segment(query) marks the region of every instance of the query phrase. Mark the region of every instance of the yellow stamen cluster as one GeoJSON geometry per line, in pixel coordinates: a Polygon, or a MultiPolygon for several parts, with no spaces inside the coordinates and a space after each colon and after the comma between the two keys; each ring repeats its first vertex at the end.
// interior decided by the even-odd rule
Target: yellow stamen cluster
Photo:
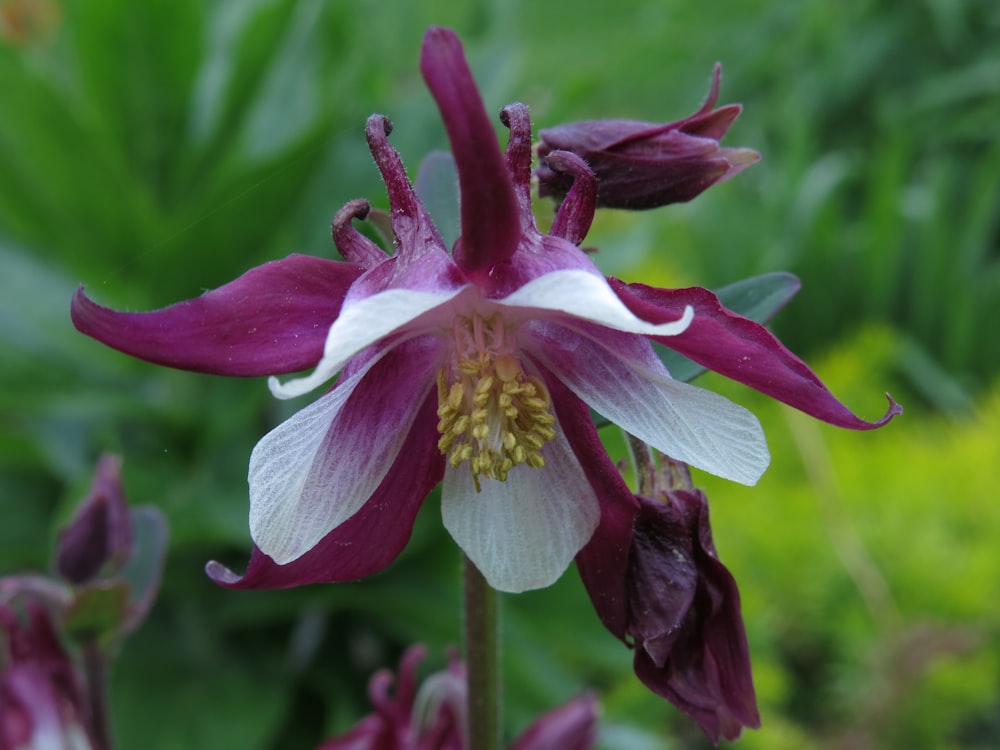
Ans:
{"type": "Polygon", "coordinates": [[[519,360],[510,353],[496,350],[492,345],[498,337],[502,340],[502,322],[476,315],[461,327],[468,336],[457,336],[457,343],[473,344],[472,350],[461,351],[456,367],[449,372],[443,367],[438,373],[438,430],[441,436],[437,445],[454,469],[468,461],[477,492],[481,489],[480,477],[504,481],[513,467],[524,464],[537,469],[545,465],[540,449],[555,436],[548,390],[539,378],[526,375],[519,360]]]}

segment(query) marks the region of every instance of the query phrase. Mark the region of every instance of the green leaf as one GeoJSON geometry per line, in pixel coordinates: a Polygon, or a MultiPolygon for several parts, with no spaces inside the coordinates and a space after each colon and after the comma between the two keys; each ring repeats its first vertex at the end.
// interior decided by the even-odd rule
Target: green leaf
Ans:
{"type": "MultiPolygon", "coordinates": [[[[717,295],[724,306],[730,310],[761,324],[766,324],[799,290],[799,281],[794,275],[786,272],[774,272],[745,279],[716,290],[717,295]]],[[[678,380],[689,382],[705,372],[706,368],[675,352],[658,344],[653,344],[659,355],[673,377],[678,380]]]]}
{"type": "Polygon", "coordinates": [[[167,551],[168,531],[166,517],[157,507],[143,506],[130,511],[133,539],[132,554],[118,575],[128,583],[129,597],[126,614],[122,627],[123,632],[130,632],[139,626],[150,610],[158,592],[167,551]]]}
{"type": "Polygon", "coordinates": [[[283,744],[282,721],[297,693],[276,650],[256,651],[239,646],[240,634],[211,628],[208,618],[198,622],[188,610],[174,606],[171,620],[149,623],[130,638],[114,668],[109,702],[118,747],[140,747],[146,750],[214,750],[220,748],[238,748],[242,750],[266,750],[277,747],[307,747],[303,744],[283,744]]]}
{"type": "Polygon", "coordinates": [[[460,234],[460,206],[457,169],[451,153],[436,150],[427,155],[421,163],[418,172],[415,189],[431,216],[447,247],[451,247],[460,234]]]}
{"type": "Polygon", "coordinates": [[[121,581],[99,581],[79,588],[75,600],[65,613],[64,628],[69,637],[79,642],[97,642],[106,644],[115,638],[124,619],[128,590],[127,584],[121,581]]]}

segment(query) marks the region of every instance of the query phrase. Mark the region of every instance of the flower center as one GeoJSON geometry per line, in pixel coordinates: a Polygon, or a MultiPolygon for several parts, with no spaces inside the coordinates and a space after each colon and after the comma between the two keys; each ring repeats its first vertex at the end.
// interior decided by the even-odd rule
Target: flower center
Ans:
{"type": "Polygon", "coordinates": [[[498,313],[488,317],[474,312],[470,317],[457,316],[454,326],[456,361],[452,367],[441,368],[437,374],[439,448],[454,469],[468,461],[477,492],[481,490],[480,477],[503,481],[513,467],[524,464],[536,469],[544,466],[541,448],[555,436],[548,390],[540,379],[526,374],[518,357],[515,338],[498,313]]]}

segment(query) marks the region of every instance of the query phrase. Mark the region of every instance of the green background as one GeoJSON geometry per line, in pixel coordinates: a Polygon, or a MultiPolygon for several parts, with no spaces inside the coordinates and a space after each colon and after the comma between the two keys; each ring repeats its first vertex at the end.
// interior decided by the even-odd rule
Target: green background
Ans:
{"type": "MultiPolygon", "coordinates": [[[[384,191],[364,142],[363,120],[376,110],[394,119],[393,142],[412,171],[428,149],[447,147],[443,129],[416,67],[421,35],[431,22],[458,30],[490,110],[517,99],[530,105],[536,127],[601,116],[674,121],[699,107],[716,60],[725,66],[721,101],[746,105],[725,144],[759,149],[763,163],[689,203],[643,214],[603,211],[587,241],[606,272],[661,286],[720,286],[757,273],[786,269],[802,277],[803,289],[774,327],[860,415],[878,417],[889,389],[908,412],[877,433],[847,433],[813,421],[712,375],[699,381],[756,411],[770,439],[773,466],[755,489],[698,476],[711,496],[716,545],[740,584],[764,726],[740,740],[745,748],[991,748],[1000,745],[1000,469],[1000,245],[997,209],[1000,199],[1000,8],[993,0],[721,2],[488,2],[0,0],[0,238],[0,573],[46,568],[54,535],[85,491],[100,451],[120,452],[131,502],[157,504],[171,520],[171,548],[161,596],[147,625],[125,643],[113,674],[113,721],[120,748],[310,748],[366,711],[366,676],[418,640],[430,646],[427,669],[440,668],[459,637],[459,554],[442,530],[435,495],[426,503],[411,544],[390,571],[360,583],[256,593],[221,591],[201,573],[210,558],[242,570],[249,553],[245,468],[255,440],[301,404],[274,401],[262,380],[231,380],[170,371],[128,359],[74,332],[68,318],[69,298],[79,282],[101,303],[141,311],[198,295],[267,260],[297,251],[333,257],[329,220],[345,201],[362,196],[385,208],[384,191]],[[10,26],[14,6],[28,9],[20,26],[10,26]]],[[[634,679],[629,652],[602,629],[573,570],[551,589],[502,598],[508,732],[586,688],[600,692],[603,748],[705,748],[700,731],[634,679]]],[[[609,450],[621,451],[620,439],[608,428],[609,450]]]]}

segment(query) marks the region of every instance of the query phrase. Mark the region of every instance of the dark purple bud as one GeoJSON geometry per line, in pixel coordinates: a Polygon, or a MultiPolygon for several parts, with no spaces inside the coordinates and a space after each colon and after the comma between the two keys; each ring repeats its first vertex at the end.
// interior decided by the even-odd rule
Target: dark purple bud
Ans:
{"type": "Polygon", "coordinates": [[[130,554],[132,542],[130,518],[121,480],[121,458],[106,453],[99,461],[89,493],[68,526],[61,530],[58,536],[56,555],[56,568],[59,575],[73,584],[82,584],[104,571],[114,574],[124,563],[130,554]]]}
{"type": "Polygon", "coordinates": [[[660,501],[640,497],[640,509],[636,518],[625,589],[628,605],[627,633],[634,641],[636,675],[652,690],[673,703],[698,723],[713,742],[736,739],[744,726],[755,728],[760,724],[752,678],[748,647],[735,580],[717,557],[710,529],[707,498],[700,490],[676,489],[661,494],[660,501]]]}
{"type": "Polygon", "coordinates": [[[720,147],[718,143],[741,111],[741,105],[734,104],[715,109],[721,78],[721,66],[717,64],[714,70],[712,87],[702,107],[694,114],[682,120],[664,124],[618,119],[593,120],[562,125],[540,131],[538,180],[540,195],[563,199],[573,186],[573,177],[548,160],[549,155],[559,150],[573,152],[585,161],[596,176],[598,184],[597,206],[640,210],[691,200],[713,184],[732,177],[760,159],[759,154],[751,149],[720,147]]]}

